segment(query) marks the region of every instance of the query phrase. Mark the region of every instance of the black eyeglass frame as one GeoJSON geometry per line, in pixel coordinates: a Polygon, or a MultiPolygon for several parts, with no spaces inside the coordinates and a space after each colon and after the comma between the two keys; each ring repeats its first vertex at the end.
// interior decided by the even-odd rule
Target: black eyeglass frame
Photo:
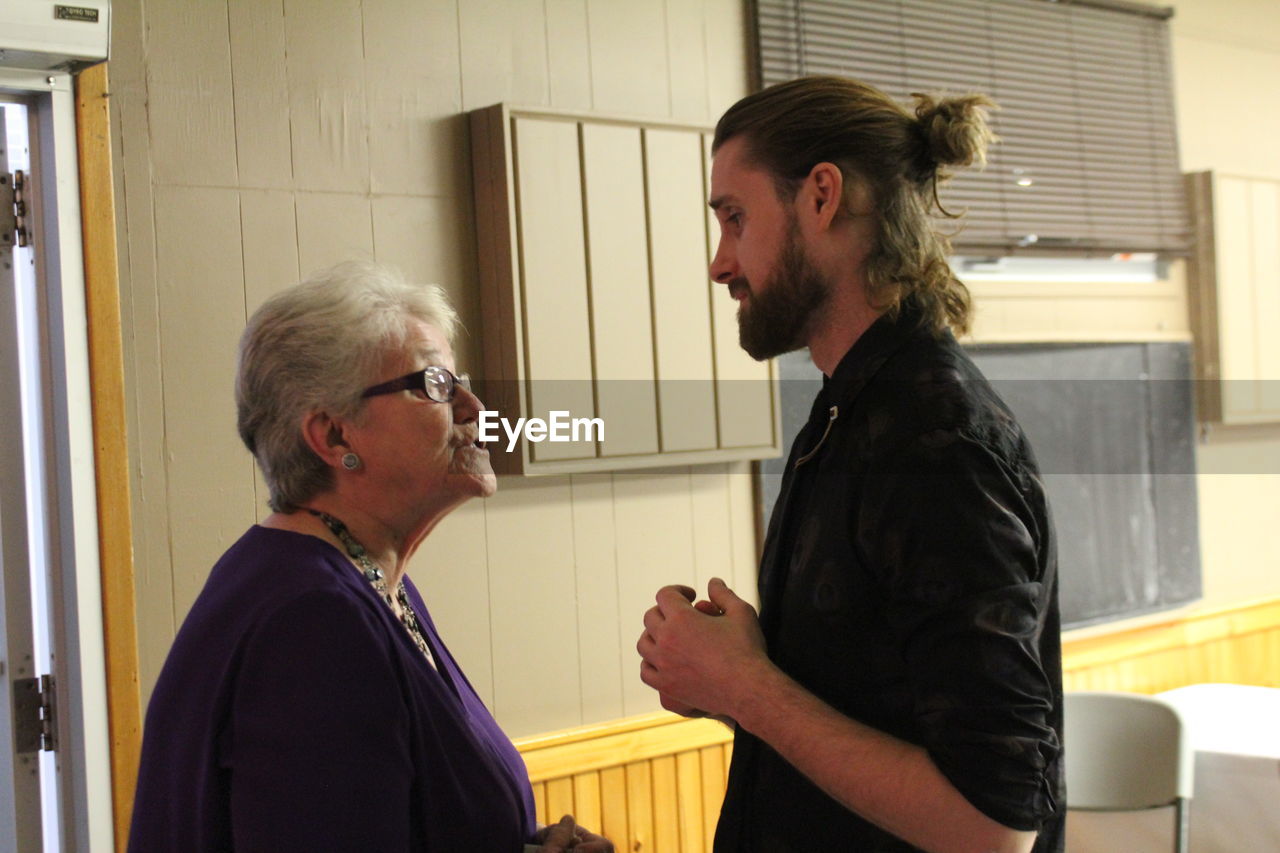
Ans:
{"type": "Polygon", "coordinates": [[[455,375],[444,366],[430,365],[424,368],[394,379],[369,387],[362,392],[361,399],[393,393],[403,390],[422,390],[430,400],[440,403],[451,403],[456,396],[457,388],[461,385],[467,392],[471,390],[470,378],[468,374],[455,375]],[[444,390],[439,392],[440,384],[429,381],[429,377],[444,377],[444,390]],[[435,396],[437,391],[444,396],[435,396]]]}

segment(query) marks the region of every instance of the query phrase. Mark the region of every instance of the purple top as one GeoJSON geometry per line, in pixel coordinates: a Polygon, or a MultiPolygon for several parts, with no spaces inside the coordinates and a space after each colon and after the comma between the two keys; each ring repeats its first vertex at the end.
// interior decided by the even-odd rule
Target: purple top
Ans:
{"type": "Polygon", "coordinates": [[[406,576],[405,583],[440,671],[432,668],[394,615],[341,552],[317,537],[254,526],[221,557],[179,631],[148,706],[129,848],[134,853],[225,851],[519,851],[535,830],[533,798],[523,760],[484,706],[441,641],[419,593],[406,576]]]}

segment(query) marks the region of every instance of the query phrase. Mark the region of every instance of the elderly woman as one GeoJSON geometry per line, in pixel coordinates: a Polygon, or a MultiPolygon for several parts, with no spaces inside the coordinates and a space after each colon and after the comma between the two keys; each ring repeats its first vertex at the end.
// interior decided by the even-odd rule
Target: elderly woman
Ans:
{"type": "Polygon", "coordinates": [[[475,693],[439,636],[420,594],[405,573],[410,557],[444,516],[470,498],[493,495],[497,481],[476,431],[481,402],[456,370],[451,340],[458,319],[439,288],[411,286],[383,267],[347,263],[274,296],[254,314],[242,339],[236,394],[240,435],[259,463],[270,490],[271,515],[245,533],[218,561],[175,640],[149,704],[129,849],[141,853],[164,851],[510,851],[613,850],[607,841],[575,826],[571,818],[539,832],[524,763],[475,693]]]}

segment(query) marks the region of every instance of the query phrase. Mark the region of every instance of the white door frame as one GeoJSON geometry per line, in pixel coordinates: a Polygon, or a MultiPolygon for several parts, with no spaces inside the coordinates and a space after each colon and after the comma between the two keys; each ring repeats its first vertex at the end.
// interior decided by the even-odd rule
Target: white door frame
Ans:
{"type": "Polygon", "coordinates": [[[55,660],[59,789],[61,797],[61,850],[97,853],[113,850],[112,799],[96,486],[79,187],[73,85],[71,74],[0,69],[0,90],[31,95],[38,134],[40,172],[35,181],[38,234],[34,238],[44,295],[48,419],[46,460],[50,551],[51,636],[55,660]]]}

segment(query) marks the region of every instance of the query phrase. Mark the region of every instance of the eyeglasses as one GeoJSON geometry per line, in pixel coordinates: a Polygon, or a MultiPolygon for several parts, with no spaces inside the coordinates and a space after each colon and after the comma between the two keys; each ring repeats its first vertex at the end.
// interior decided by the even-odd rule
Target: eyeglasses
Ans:
{"type": "Polygon", "coordinates": [[[433,365],[398,378],[365,389],[361,396],[365,398],[392,393],[403,390],[422,390],[430,400],[441,403],[451,402],[455,397],[459,385],[467,391],[471,390],[470,378],[467,374],[455,375],[446,368],[433,365]]]}

